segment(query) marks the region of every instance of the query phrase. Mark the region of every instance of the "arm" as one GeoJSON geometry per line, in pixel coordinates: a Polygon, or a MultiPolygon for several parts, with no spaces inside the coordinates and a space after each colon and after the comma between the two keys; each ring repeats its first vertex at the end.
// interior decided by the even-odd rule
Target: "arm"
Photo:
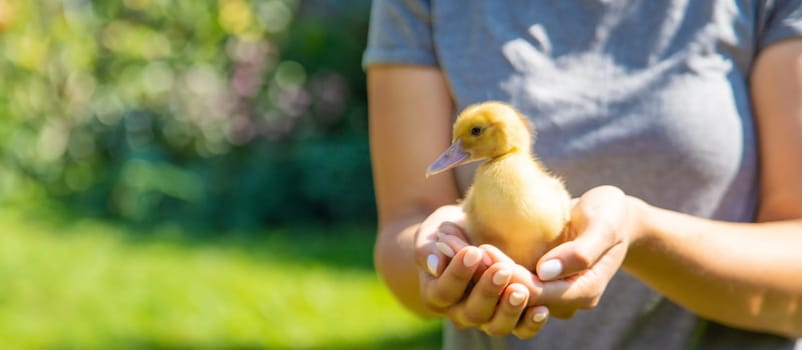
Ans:
{"type": "Polygon", "coordinates": [[[642,236],[632,248],[625,264],[626,269],[670,298],[701,315],[733,326],[794,336],[802,336],[802,113],[802,40],[792,40],[769,47],[758,58],[751,77],[752,96],[760,143],[761,175],[761,192],[758,224],[736,224],[710,221],[649,207],[643,207],[645,229],[642,236]]]}
{"type": "Polygon", "coordinates": [[[641,210],[646,225],[641,237],[631,247],[624,265],[625,269],[669,298],[700,315],[735,327],[781,334],[793,337],[802,336],[802,277],[802,223],[798,220],[758,224],[734,224],[701,219],[644,205],[641,210]]]}
{"type": "Polygon", "coordinates": [[[673,301],[702,316],[735,327],[796,337],[802,336],[802,98],[802,41],[794,40],[777,44],[765,50],[758,58],[751,77],[752,95],[760,143],[761,169],[761,191],[758,223],[729,223],[699,218],[653,207],[639,200],[608,189],[592,190],[596,196],[585,194],[572,214],[579,224],[577,239],[555,248],[543,257],[539,266],[549,260],[558,260],[564,268],[553,277],[576,274],[576,278],[545,283],[540,290],[533,285],[533,293],[556,314],[568,310],[593,307],[624,256],[623,268],[673,301]]]}
{"type": "Polygon", "coordinates": [[[422,221],[439,206],[456,203],[459,195],[454,177],[446,175],[425,179],[424,174],[429,162],[435,159],[441,150],[448,147],[453,107],[445,80],[438,69],[413,66],[371,66],[368,70],[369,123],[371,155],[379,221],[379,229],[374,254],[375,265],[379,274],[390,289],[405,306],[421,315],[432,315],[431,311],[424,305],[420,295],[419,278],[415,252],[415,234],[422,221]]]}

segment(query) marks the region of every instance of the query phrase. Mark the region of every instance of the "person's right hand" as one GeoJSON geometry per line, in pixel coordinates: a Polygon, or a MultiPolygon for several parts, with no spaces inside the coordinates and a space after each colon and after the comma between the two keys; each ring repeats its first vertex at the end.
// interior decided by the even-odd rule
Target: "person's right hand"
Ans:
{"type": "Polygon", "coordinates": [[[523,284],[509,282],[520,267],[496,249],[488,246],[478,247],[468,245],[464,230],[464,214],[459,206],[444,206],[435,211],[421,224],[416,237],[416,257],[420,270],[421,297],[431,311],[447,317],[458,327],[476,327],[491,335],[504,335],[512,333],[520,338],[528,338],[534,336],[545,323],[544,317],[534,322],[533,315],[547,312],[544,307],[530,307],[525,311],[529,297],[529,290],[523,284]]]}
{"type": "Polygon", "coordinates": [[[440,316],[445,316],[449,308],[458,303],[462,298],[468,288],[482,258],[481,253],[478,249],[461,251],[457,258],[465,262],[461,267],[457,266],[448,268],[450,257],[446,256],[437,248],[438,236],[442,229],[449,230],[448,234],[455,235],[465,240],[465,236],[460,228],[464,223],[465,217],[461,207],[457,205],[447,205],[439,208],[427,217],[419,226],[415,239],[415,256],[419,271],[420,293],[424,303],[431,311],[440,316]]]}

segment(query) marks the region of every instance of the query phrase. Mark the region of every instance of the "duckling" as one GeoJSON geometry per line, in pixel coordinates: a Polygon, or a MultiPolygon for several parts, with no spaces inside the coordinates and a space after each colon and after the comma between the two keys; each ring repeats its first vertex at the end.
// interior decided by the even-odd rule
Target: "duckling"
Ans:
{"type": "Polygon", "coordinates": [[[561,180],[548,172],[531,151],[535,133],[527,119],[511,106],[502,102],[491,101],[469,106],[461,112],[454,125],[452,144],[427,169],[427,177],[473,161],[484,161],[476,171],[473,183],[467,192],[462,206],[466,216],[466,233],[471,244],[491,244],[502,250],[515,261],[533,272],[540,257],[559,243],[570,218],[570,196],[561,180]]]}

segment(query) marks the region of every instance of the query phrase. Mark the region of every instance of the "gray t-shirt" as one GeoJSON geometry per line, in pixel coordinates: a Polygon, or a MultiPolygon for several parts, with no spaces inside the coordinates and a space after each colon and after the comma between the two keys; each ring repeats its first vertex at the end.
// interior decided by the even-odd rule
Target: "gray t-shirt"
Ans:
{"type": "MultiPolygon", "coordinates": [[[[404,63],[439,67],[445,74],[458,110],[477,102],[494,99],[512,103],[531,119],[539,133],[533,150],[551,171],[561,176],[574,196],[603,183],[613,185],[654,205],[702,217],[731,221],[752,221],[756,212],[758,184],[756,138],[748,91],[748,75],[755,57],[762,49],[778,41],[802,35],[802,1],[644,0],[533,1],[529,0],[374,0],[368,46],[363,64],[404,63]]],[[[705,321],[664,298],[624,272],[618,272],[595,309],[579,312],[571,320],[551,320],[536,338],[524,342],[511,337],[493,338],[475,330],[460,330],[446,324],[444,344],[449,349],[794,349],[796,341],[774,336],[743,331],[705,321]]],[[[464,167],[457,170],[459,184],[463,192],[471,183],[473,168],[464,167]]]]}

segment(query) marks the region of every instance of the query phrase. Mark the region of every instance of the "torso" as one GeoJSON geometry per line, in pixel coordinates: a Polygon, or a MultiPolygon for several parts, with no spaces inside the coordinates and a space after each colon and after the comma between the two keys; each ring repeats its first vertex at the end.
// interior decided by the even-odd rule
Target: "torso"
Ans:
{"type": "MultiPolygon", "coordinates": [[[[368,61],[437,65],[446,77],[458,111],[474,103],[493,99],[510,103],[530,119],[539,132],[534,151],[546,167],[562,178],[574,197],[597,185],[614,185],[654,205],[697,216],[729,221],[753,221],[757,205],[757,143],[751,111],[747,78],[758,49],[779,40],[802,35],[799,1],[771,0],[583,0],[552,1],[536,0],[390,0],[374,2],[380,15],[372,24],[371,46],[366,55],[368,61]]],[[[664,298],[625,273],[619,272],[607,287],[599,305],[568,320],[550,320],[536,337],[522,342],[513,337],[490,337],[477,330],[459,330],[447,325],[444,340],[445,349],[775,349],[794,349],[796,340],[739,330],[702,320],[664,298]]],[[[472,182],[474,166],[457,168],[458,184],[464,192],[472,182]]]]}
{"type": "MultiPolygon", "coordinates": [[[[752,221],[756,209],[757,177],[756,139],[746,78],[754,55],[760,5],[754,1],[526,1],[432,1],[435,50],[459,110],[472,103],[493,99],[510,102],[530,118],[538,133],[534,151],[546,167],[561,177],[574,197],[597,185],[611,184],[656,206],[700,216],[730,221],[752,221]]],[[[490,348],[612,349],[635,348],[685,348],[693,334],[702,334],[701,344],[741,347],[768,343],[773,350],[793,345],[792,341],[722,327],[733,335],[722,336],[710,330],[700,331],[707,323],[661,297],[621,271],[611,282],[599,306],[565,321],[552,320],[537,337],[525,343],[509,337],[502,341],[486,338],[490,348]]],[[[461,331],[446,342],[455,348],[472,349],[473,331],[461,331]]],[[[463,191],[471,184],[473,169],[463,167],[456,172],[463,191]]]]}

